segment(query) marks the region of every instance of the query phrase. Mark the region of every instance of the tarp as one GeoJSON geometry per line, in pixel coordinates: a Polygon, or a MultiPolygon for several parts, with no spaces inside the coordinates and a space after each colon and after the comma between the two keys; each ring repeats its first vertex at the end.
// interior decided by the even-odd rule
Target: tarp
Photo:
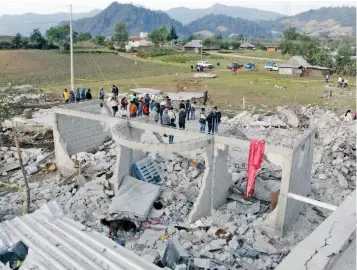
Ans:
{"type": "Polygon", "coordinates": [[[258,140],[252,139],[250,142],[250,147],[248,161],[247,182],[246,193],[247,197],[251,197],[253,195],[254,191],[255,181],[257,172],[260,167],[264,157],[265,144],[265,140],[258,140]]]}

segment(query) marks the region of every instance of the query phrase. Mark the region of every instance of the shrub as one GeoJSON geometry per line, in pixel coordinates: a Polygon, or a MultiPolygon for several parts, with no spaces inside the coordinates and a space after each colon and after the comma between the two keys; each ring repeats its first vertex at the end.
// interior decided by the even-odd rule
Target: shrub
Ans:
{"type": "Polygon", "coordinates": [[[161,48],[160,49],[156,49],[148,50],[139,51],[137,54],[138,57],[145,58],[161,56],[173,54],[177,53],[177,51],[171,49],[161,48]]]}

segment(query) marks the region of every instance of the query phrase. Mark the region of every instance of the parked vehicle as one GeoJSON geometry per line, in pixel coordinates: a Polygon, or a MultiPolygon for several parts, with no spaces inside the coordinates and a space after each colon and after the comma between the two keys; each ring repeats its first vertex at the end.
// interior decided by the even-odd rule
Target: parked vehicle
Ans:
{"type": "Polygon", "coordinates": [[[264,68],[267,69],[269,69],[271,71],[278,71],[279,67],[278,66],[275,62],[270,62],[266,63],[266,64],[264,68]]]}
{"type": "Polygon", "coordinates": [[[231,69],[235,67],[239,68],[238,69],[243,67],[244,65],[237,62],[233,62],[232,64],[227,65],[227,69],[231,69]]]}
{"type": "Polygon", "coordinates": [[[201,67],[206,68],[212,69],[213,67],[214,66],[206,61],[200,61],[196,64],[199,66],[203,66],[201,67]]]}
{"type": "Polygon", "coordinates": [[[250,69],[255,69],[255,64],[251,62],[247,63],[247,65],[246,63],[245,68],[250,69]]]}

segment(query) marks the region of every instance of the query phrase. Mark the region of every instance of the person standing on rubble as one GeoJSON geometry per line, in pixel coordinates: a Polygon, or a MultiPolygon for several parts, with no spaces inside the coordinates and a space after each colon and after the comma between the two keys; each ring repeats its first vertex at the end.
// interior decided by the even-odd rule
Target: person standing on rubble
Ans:
{"type": "Polygon", "coordinates": [[[207,89],[204,93],[204,97],[202,98],[204,98],[204,102],[203,103],[205,107],[208,100],[208,91],[207,89]]]}
{"type": "Polygon", "coordinates": [[[86,95],[85,99],[86,97],[86,100],[92,100],[91,89],[88,89],[86,95]]]}
{"type": "Polygon", "coordinates": [[[115,117],[115,116],[118,111],[118,103],[114,96],[112,98],[111,96],[110,106],[112,107],[113,113],[113,117],[115,117]]]}
{"type": "Polygon", "coordinates": [[[183,99],[179,105],[179,110],[184,109],[185,109],[185,106],[184,101],[183,99]]]}
{"type": "Polygon", "coordinates": [[[67,89],[64,89],[63,96],[63,97],[65,101],[65,103],[68,103],[69,101],[69,94],[67,89]]]}
{"type": "Polygon", "coordinates": [[[146,105],[147,104],[149,106],[151,98],[150,100],[150,97],[148,93],[146,93],[144,99],[144,104],[146,105]]]}
{"type": "Polygon", "coordinates": [[[215,112],[213,109],[208,115],[206,119],[208,127],[208,134],[214,134],[215,130],[216,117],[215,112]]]}
{"type": "Polygon", "coordinates": [[[84,88],[82,88],[81,93],[81,100],[85,100],[86,98],[86,89],[84,88]]]}
{"type": "Polygon", "coordinates": [[[168,107],[167,109],[166,107],[163,111],[162,118],[162,125],[168,126],[170,123],[170,118],[168,113],[169,113],[168,107]]]}
{"type": "Polygon", "coordinates": [[[206,119],[205,112],[205,108],[201,108],[200,116],[199,120],[200,126],[200,131],[201,133],[205,133],[206,125],[206,119]]]}
{"type": "Polygon", "coordinates": [[[114,85],[113,84],[112,90],[113,96],[117,99],[119,92],[118,88],[114,85]]]}
{"type": "Polygon", "coordinates": [[[80,88],[77,88],[76,91],[76,101],[77,103],[80,102],[81,98],[80,97],[80,88]]]}
{"type": "Polygon", "coordinates": [[[135,101],[131,101],[129,107],[130,118],[136,118],[137,112],[137,107],[135,103],[133,102],[135,101]]]}
{"type": "Polygon", "coordinates": [[[348,122],[353,120],[352,113],[351,115],[351,111],[352,110],[348,109],[345,114],[340,117],[341,120],[342,118],[342,121],[348,122]]]}
{"type": "Polygon", "coordinates": [[[99,99],[102,101],[100,102],[104,102],[104,92],[103,88],[100,88],[99,95],[99,99]]]}
{"type": "Polygon", "coordinates": [[[160,122],[163,126],[163,121],[162,116],[163,118],[163,113],[166,107],[166,100],[164,100],[160,103],[159,110],[160,118],[160,122]]]}
{"type": "Polygon", "coordinates": [[[190,120],[191,107],[190,100],[187,100],[185,106],[185,110],[187,118],[187,121],[190,120]]]}
{"type": "Polygon", "coordinates": [[[75,98],[74,91],[72,90],[70,90],[69,95],[69,103],[74,103],[75,102],[75,98]]]}
{"type": "Polygon", "coordinates": [[[218,134],[218,128],[221,121],[221,113],[218,109],[216,105],[214,108],[215,115],[216,117],[214,125],[215,130],[214,128],[215,135],[216,134],[218,134]]]}
{"type": "Polygon", "coordinates": [[[179,112],[179,128],[181,129],[185,129],[185,125],[186,117],[185,109],[183,108],[181,108],[179,112]]]}

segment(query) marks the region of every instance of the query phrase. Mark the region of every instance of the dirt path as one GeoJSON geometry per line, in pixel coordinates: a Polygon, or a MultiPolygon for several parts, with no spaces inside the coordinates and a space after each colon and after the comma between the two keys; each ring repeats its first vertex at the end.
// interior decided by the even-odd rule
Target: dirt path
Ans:
{"type": "Polygon", "coordinates": [[[285,60],[279,59],[270,58],[258,57],[248,56],[233,54],[227,54],[215,52],[210,52],[211,55],[216,55],[226,57],[230,57],[246,59],[257,60],[275,61],[280,62],[284,61],[285,60]]]}

